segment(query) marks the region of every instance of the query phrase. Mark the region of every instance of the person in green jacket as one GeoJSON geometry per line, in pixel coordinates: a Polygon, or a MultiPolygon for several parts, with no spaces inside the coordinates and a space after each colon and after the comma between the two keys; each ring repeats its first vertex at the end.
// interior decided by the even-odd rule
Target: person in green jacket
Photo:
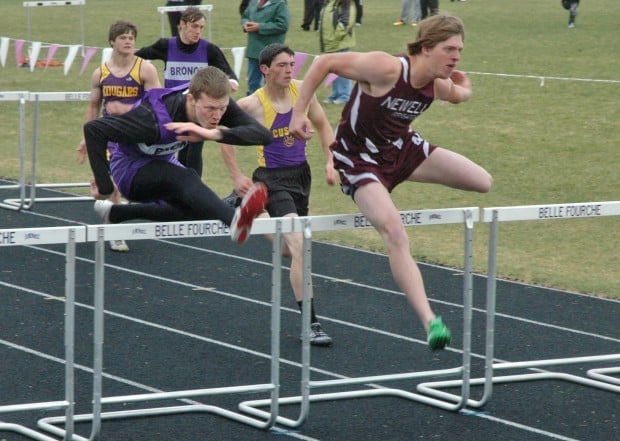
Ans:
{"type": "Polygon", "coordinates": [[[279,43],[283,44],[290,24],[291,16],[286,0],[242,0],[239,9],[243,31],[247,34],[246,56],[248,60],[247,74],[248,88],[247,94],[250,95],[263,85],[263,79],[259,63],[259,55],[263,48],[272,43],[279,43]]]}
{"type": "MultiPolygon", "coordinates": [[[[355,46],[355,39],[354,30],[356,14],[356,4],[351,0],[327,0],[321,12],[320,29],[320,52],[325,53],[344,52],[348,51],[355,46]]],[[[332,82],[332,93],[328,96],[324,102],[330,104],[343,104],[347,102],[350,96],[351,90],[351,82],[348,78],[338,77],[332,82]]]]}

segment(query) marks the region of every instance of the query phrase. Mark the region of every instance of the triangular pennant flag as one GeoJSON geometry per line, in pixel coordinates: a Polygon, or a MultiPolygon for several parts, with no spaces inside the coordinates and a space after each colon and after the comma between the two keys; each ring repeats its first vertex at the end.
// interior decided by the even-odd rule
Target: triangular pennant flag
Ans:
{"type": "Polygon", "coordinates": [[[53,58],[59,46],[58,44],[51,44],[49,47],[48,52],[46,57],[45,68],[46,70],[50,63],[50,62],[53,58]]]}
{"type": "Polygon", "coordinates": [[[31,72],[34,71],[41,47],[41,42],[32,42],[29,55],[30,61],[29,60],[30,70],[31,72]]]}
{"type": "Polygon", "coordinates": [[[24,40],[16,40],[15,45],[15,55],[17,67],[21,67],[22,61],[22,51],[24,43],[24,40]]]}
{"type": "Polygon", "coordinates": [[[103,64],[108,61],[111,57],[113,52],[113,49],[109,47],[107,48],[103,48],[102,51],[102,57],[101,64],[103,64]]]}
{"type": "Polygon", "coordinates": [[[246,47],[236,47],[232,48],[232,50],[233,55],[234,59],[234,67],[233,69],[237,78],[240,78],[241,68],[242,68],[243,60],[245,52],[246,47]]]}
{"type": "Polygon", "coordinates": [[[3,68],[5,66],[9,45],[10,39],[7,37],[1,37],[0,40],[0,62],[3,68]]]}
{"type": "Polygon", "coordinates": [[[295,64],[292,75],[293,78],[296,78],[299,72],[305,63],[309,55],[309,54],[299,52],[301,53],[296,53],[294,58],[295,62],[295,64]]]}
{"type": "Polygon", "coordinates": [[[324,86],[327,87],[331,85],[335,80],[339,76],[333,73],[329,73],[325,80],[324,86]]]}
{"type": "Polygon", "coordinates": [[[71,67],[71,66],[80,47],[80,45],[73,45],[69,47],[69,51],[66,59],[64,63],[64,75],[66,76],[71,67]]]}
{"type": "Polygon", "coordinates": [[[83,62],[81,67],[80,74],[81,75],[83,74],[85,70],[91,59],[97,51],[97,47],[90,47],[86,49],[83,62]]]}

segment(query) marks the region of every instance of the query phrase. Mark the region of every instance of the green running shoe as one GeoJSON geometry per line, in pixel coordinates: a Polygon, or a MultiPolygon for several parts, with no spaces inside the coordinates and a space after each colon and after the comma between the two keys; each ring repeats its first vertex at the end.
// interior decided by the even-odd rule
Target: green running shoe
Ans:
{"type": "Polygon", "coordinates": [[[439,350],[444,348],[450,343],[451,339],[451,334],[450,330],[446,327],[442,320],[441,316],[437,316],[436,318],[430,321],[429,325],[429,329],[427,337],[427,341],[428,345],[431,350],[439,350]]]}

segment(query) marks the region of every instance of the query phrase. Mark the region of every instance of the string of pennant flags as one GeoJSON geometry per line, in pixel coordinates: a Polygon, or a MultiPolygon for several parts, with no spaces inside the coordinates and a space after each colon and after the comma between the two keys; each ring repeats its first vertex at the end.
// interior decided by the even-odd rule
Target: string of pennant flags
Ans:
{"type": "MultiPolygon", "coordinates": [[[[5,68],[11,43],[14,42],[15,58],[17,67],[28,67],[32,73],[36,67],[47,69],[51,67],[62,66],[66,77],[82,48],[82,60],[79,75],[83,74],[94,56],[101,50],[103,63],[111,56],[112,48],[86,47],[79,45],[69,45],[53,43],[45,43],[20,39],[14,39],[7,37],[0,37],[0,65],[5,68]],[[67,48],[67,53],[63,62],[55,60],[55,56],[61,48],[67,48]],[[45,58],[39,61],[39,55],[46,50],[45,58]],[[27,48],[27,57],[24,57],[24,48],[27,48]]],[[[245,53],[245,47],[230,48],[234,61],[233,70],[239,79],[245,53]]],[[[295,56],[295,64],[293,75],[295,79],[308,59],[314,59],[316,55],[301,52],[297,52],[295,56]]],[[[338,77],[334,74],[329,74],[325,81],[325,86],[328,86],[338,77]]]]}

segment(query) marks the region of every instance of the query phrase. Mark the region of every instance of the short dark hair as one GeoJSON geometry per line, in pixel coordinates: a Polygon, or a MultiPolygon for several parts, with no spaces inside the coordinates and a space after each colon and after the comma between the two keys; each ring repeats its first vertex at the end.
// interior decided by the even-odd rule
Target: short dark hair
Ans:
{"type": "Polygon", "coordinates": [[[118,20],[111,25],[109,29],[108,42],[110,43],[114,41],[118,36],[129,33],[133,34],[134,38],[137,38],[138,31],[136,26],[132,23],[128,21],[124,20],[118,20]]]}
{"type": "Polygon", "coordinates": [[[193,23],[206,18],[203,12],[199,8],[194,6],[190,6],[184,10],[181,14],[180,20],[186,23],[193,23]]]}
{"type": "Polygon", "coordinates": [[[264,48],[259,55],[259,65],[265,65],[270,66],[274,58],[276,58],[280,53],[285,53],[291,56],[295,56],[295,52],[288,46],[284,44],[276,43],[272,43],[264,48]]]}

